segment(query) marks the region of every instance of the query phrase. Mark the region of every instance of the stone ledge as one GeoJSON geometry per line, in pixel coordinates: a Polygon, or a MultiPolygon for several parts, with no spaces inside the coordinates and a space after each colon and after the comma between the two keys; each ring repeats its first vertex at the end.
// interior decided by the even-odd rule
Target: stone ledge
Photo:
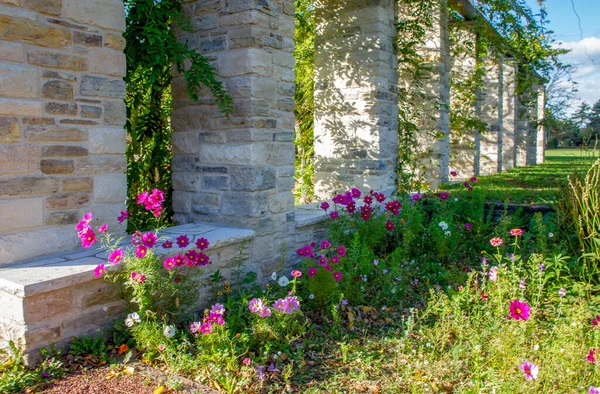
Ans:
{"type": "Polygon", "coordinates": [[[314,203],[313,204],[297,205],[294,210],[295,216],[295,224],[296,228],[300,228],[309,226],[321,223],[327,220],[328,216],[326,212],[319,208],[318,204],[314,203]]]}
{"type": "MultiPolygon", "coordinates": [[[[23,263],[19,263],[0,268],[0,290],[19,297],[27,297],[71,286],[77,283],[93,279],[93,271],[98,264],[106,263],[106,253],[97,248],[63,254],[23,263]]],[[[174,241],[179,235],[187,235],[190,239],[190,244],[188,248],[182,249],[175,247],[171,249],[164,249],[159,246],[154,249],[159,256],[184,252],[193,247],[196,239],[203,237],[207,238],[210,244],[206,252],[253,239],[255,231],[249,229],[232,227],[215,223],[194,223],[163,229],[160,234],[162,240],[170,239],[174,241]]]]}

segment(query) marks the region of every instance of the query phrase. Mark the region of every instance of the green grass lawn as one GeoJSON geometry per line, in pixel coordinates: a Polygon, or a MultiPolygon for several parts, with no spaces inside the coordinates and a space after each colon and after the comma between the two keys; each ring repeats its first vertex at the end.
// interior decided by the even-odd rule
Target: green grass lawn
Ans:
{"type": "MultiPolygon", "coordinates": [[[[600,155],[600,150],[555,149],[546,151],[545,163],[533,166],[515,168],[505,172],[488,176],[478,177],[478,181],[474,186],[480,189],[489,201],[508,201],[514,203],[544,203],[555,199],[560,186],[566,183],[567,176],[576,172],[581,173],[585,172],[600,155]]],[[[468,193],[462,183],[443,184],[439,189],[454,191],[454,195],[468,193]]]]}

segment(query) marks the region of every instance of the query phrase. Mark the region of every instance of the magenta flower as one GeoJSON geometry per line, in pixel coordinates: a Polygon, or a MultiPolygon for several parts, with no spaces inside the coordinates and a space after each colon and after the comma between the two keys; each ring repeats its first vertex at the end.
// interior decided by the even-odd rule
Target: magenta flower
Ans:
{"type": "Polygon", "coordinates": [[[210,312],[212,313],[216,313],[222,315],[224,315],[226,311],[225,306],[219,303],[215,303],[211,308],[210,312]]]}
{"type": "Polygon", "coordinates": [[[212,325],[209,323],[203,323],[200,327],[200,332],[203,334],[210,334],[212,331],[212,325]]]}
{"type": "Polygon", "coordinates": [[[175,259],[172,257],[168,257],[170,258],[165,259],[163,263],[164,268],[171,270],[175,267],[175,259]]]}
{"type": "Polygon", "coordinates": [[[108,229],[108,228],[107,224],[103,224],[99,227],[98,232],[103,233],[107,231],[108,229]]]}
{"type": "Polygon", "coordinates": [[[330,263],[333,264],[338,264],[340,261],[340,259],[338,255],[335,255],[330,258],[330,263]]]}
{"type": "Polygon", "coordinates": [[[333,276],[336,282],[339,282],[342,278],[342,273],[338,271],[334,273],[333,276]]]}
{"type": "Polygon", "coordinates": [[[368,195],[364,197],[363,202],[367,205],[371,205],[373,202],[373,198],[369,195],[368,195]]]}
{"type": "Polygon", "coordinates": [[[387,221],[385,225],[385,227],[388,231],[392,232],[394,230],[395,226],[393,222],[391,221],[387,221]]]}
{"type": "Polygon", "coordinates": [[[594,387],[595,386],[591,386],[590,385],[589,390],[587,394],[600,394],[600,388],[594,387]]]}
{"type": "Polygon", "coordinates": [[[124,255],[124,251],[120,248],[119,248],[115,250],[109,255],[108,261],[112,263],[115,265],[119,263],[122,259],[124,255]]]}
{"type": "Polygon", "coordinates": [[[119,217],[116,219],[120,222],[118,223],[123,223],[128,217],[128,210],[126,210],[121,212],[119,217]]]}
{"type": "Polygon", "coordinates": [[[291,311],[299,311],[299,301],[297,297],[295,296],[289,296],[284,299],[284,300],[288,306],[291,310],[289,313],[291,314],[292,313],[291,311]]]}
{"type": "Polygon", "coordinates": [[[105,270],[105,265],[103,264],[101,264],[97,266],[94,271],[94,275],[97,277],[101,277],[104,274],[105,270]]]}
{"type": "Polygon", "coordinates": [[[318,265],[322,266],[326,266],[328,262],[327,258],[323,255],[322,255],[316,259],[318,260],[317,261],[318,265]]]}
{"type": "Polygon", "coordinates": [[[313,277],[317,274],[317,268],[311,267],[308,270],[308,276],[312,278],[313,277]]]}
{"type": "Polygon", "coordinates": [[[470,182],[475,183],[477,183],[478,180],[476,180],[478,179],[474,176],[470,178],[470,182]]]}
{"type": "Polygon", "coordinates": [[[194,250],[189,250],[186,254],[185,256],[187,260],[187,265],[190,267],[194,266],[198,261],[199,259],[199,254],[194,250]]]}
{"type": "Polygon", "coordinates": [[[352,214],[356,212],[356,206],[354,202],[351,202],[346,205],[346,211],[350,214],[352,214]]]}
{"type": "Polygon", "coordinates": [[[452,171],[449,173],[453,176],[457,176],[458,175],[456,171],[452,171]]]}
{"type": "Polygon", "coordinates": [[[490,244],[494,247],[498,247],[502,245],[503,244],[503,240],[501,238],[497,237],[490,239],[490,244]]]}
{"type": "Polygon", "coordinates": [[[77,232],[81,232],[85,229],[89,227],[88,221],[82,220],[75,226],[75,228],[77,232]]]}
{"type": "Polygon", "coordinates": [[[527,320],[530,316],[530,312],[531,308],[526,302],[522,302],[518,300],[515,300],[510,303],[510,317],[515,320],[527,320]]]}
{"type": "Polygon", "coordinates": [[[414,201],[418,201],[421,200],[421,195],[418,193],[414,193],[412,196],[412,200],[414,201]]]}
{"type": "Polygon", "coordinates": [[[146,246],[142,245],[141,245],[137,247],[136,252],[136,256],[141,259],[141,258],[145,257],[147,253],[147,249],[146,246]]]}
{"type": "Polygon", "coordinates": [[[373,194],[378,202],[381,203],[384,201],[385,201],[385,195],[382,193],[377,193],[377,192],[373,194]]]}
{"type": "Polygon", "coordinates": [[[82,247],[84,248],[88,248],[92,246],[96,241],[96,236],[94,232],[91,227],[87,227],[79,233],[79,237],[82,243],[82,247]]]}
{"type": "Polygon", "coordinates": [[[596,350],[595,348],[591,348],[589,351],[587,358],[586,357],[587,361],[588,361],[593,364],[596,364],[597,360],[596,355],[596,350]]]}
{"type": "Polygon", "coordinates": [[[465,223],[464,226],[465,230],[470,231],[472,230],[472,225],[469,223],[465,223]]]}
{"type": "Polygon", "coordinates": [[[339,216],[338,212],[336,211],[331,211],[329,215],[330,219],[337,219],[339,216]]]}
{"type": "Polygon", "coordinates": [[[325,201],[321,203],[320,206],[321,209],[326,211],[327,210],[328,210],[330,206],[328,202],[326,201],[325,201]]]}
{"type": "Polygon", "coordinates": [[[523,230],[519,228],[515,228],[510,230],[510,235],[513,236],[519,236],[523,235],[523,230]]]}
{"type": "Polygon", "coordinates": [[[320,244],[320,248],[323,249],[327,249],[331,247],[331,243],[330,242],[326,240],[322,240],[320,244]]]}
{"type": "Polygon", "coordinates": [[[323,267],[326,271],[331,271],[334,269],[329,265],[328,264],[323,267]]]}
{"type": "Polygon", "coordinates": [[[285,299],[279,299],[274,302],[273,307],[278,310],[284,312],[288,306],[284,300],[285,299]]]}
{"type": "Polygon", "coordinates": [[[293,270],[291,273],[291,275],[295,278],[301,277],[302,276],[302,272],[298,270],[293,270]]]}
{"type": "Polygon", "coordinates": [[[177,236],[176,241],[177,243],[180,248],[184,248],[188,246],[189,244],[189,239],[186,235],[182,235],[178,237],[177,236]]]}
{"type": "Polygon", "coordinates": [[[594,319],[592,321],[592,325],[594,326],[598,326],[600,323],[600,316],[598,315],[596,315],[594,319]]]}
{"type": "Polygon", "coordinates": [[[250,366],[252,362],[250,358],[247,357],[242,360],[242,364],[246,366],[250,366]]]}
{"type": "Polygon", "coordinates": [[[146,278],[145,275],[136,272],[132,272],[131,275],[131,280],[140,284],[145,282],[146,278]]]}
{"type": "Polygon", "coordinates": [[[151,201],[154,206],[161,205],[164,200],[164,192],[160,190],[155,188],[156,189],[153,189],[151,194],[149,195],[148,200],[151,201]]]}
{"type": "Polygon", "coordinates": [[[337,251],[337,252],[340,257],[344,257],[345,256],[347,252],[345,247],[343,246],[338,246],[337,251]]]}
{"type": "Polygon", "coordinates": [[[196,244],[196,247],[201,251],[203,251],[207,249],[209,245],[209,241],[205,238],[202,237],[197,240],[195,244],[196,244]]]}
{"type": "Polygon", "coordinates": [[[173,257],[175,266],[182,266],[186,265],[187,260],[188,259],[180,254],[177,254],[177,255],[173,257]]]}
{"type": "Polygon", "coordinates": [[[197,335],[200,331],[202,324],[203,323],[198,322],[194,322],[190,324],[190,332],[195,335],[197,335]]]}
{"type": "Polygon", "coordinates": [[[210,264],[211,264],[209,256],[203,253],[199,253],[197,259],[197,265],[202,266],[206,266],[210,264]]]}
{"type": "Polygon", "coordinates": [[[249,310],[254,313],[259,312],[264,306],[261,299],[257,298],[256,298],[249,300],[249,310]]]}
{"type": "Polygon", "coordinates": [[[351,194],[353,198],[360,198],[361,196],[361,191],[359,189],[355,188],[354,188],[352,189],[351,190],[351,194]]]}
{"type": "Polygon", "coordinates": [[[449,193],[445,192],[440,192],[438,196],[441,201],[445,201],[449,199],[449,193]]]}
{"type": "Polygon", "coordinates": [[[270,308],[266,307],[261,308],[258,312],[260,317],[263,318],[271,316],[271,312],[270,308]]]}
{"type": "Polygon", "coordinates": [[[165,350],[166,346],[163,344],[159,344],[158,346],[158,350],[161,352],[165,350]]]}
{"type": "Polygon", "coordinates": [[[534,380],[537,379],[539,368],[536,364],[529,362],[525,362],[521,364],[520,363],[519,367],[525,376],[526,381],[534,380]]]}
{"type": "Polygon", "coordinates": [[[172,248],[173,244],[173,242],[169,240],[165,241],[162,245],[162,246],[164,249],[168,249],[172,248]]]}
{"type": "Polygon", "coordinates": [[[150,232],[143,234],[141,238],[142,242],[146,247],[151,248],[155,246],[158,240],[158,238],[155,233],[151,232],[150,232]]]}
{"type": "Polygon", "coordinates": [[[137,204],[145,204],[148,198],[149,194],[147,191],[145,191],[137,195],[136,205],[137,204]]]}
{"type": "Polygon", "coordinates": [[[213,323],[220,324],[218,325],[222,326],[226,323],[225,322],[221,314],[211,312],[205,319],[204,322],[207,323],[207,322],[212,324],[213,323]]]}

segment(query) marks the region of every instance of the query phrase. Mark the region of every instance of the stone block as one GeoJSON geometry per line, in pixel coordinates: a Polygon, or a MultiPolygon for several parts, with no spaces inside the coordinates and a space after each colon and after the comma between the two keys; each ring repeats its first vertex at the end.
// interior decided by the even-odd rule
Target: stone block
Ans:
{"type": "Polygon", "coordinates": [[[23,44],[15,42],[4,41],[0,41],[0,60],[18,62],[24,62],[25,58],[24,55],[24,51],[23,44]]]}
{"type": "Polygon", "coordinates": [[[234,76],[248,74],[256,74],[264,76],[271,76],[273,69],[273,55],[265,50],[252,48],[242,49],[232,50],[221,54],[217,60],[217,66],[218,74],[224,77],[234,76]]]}
{"type": "Polygon", "coordinates": [[[93,178],[67,178],[62,180],[62,191],[66,193],[83,192],[87,193],[93,191],[93,178]]]}
{"type": "Polygon", "coordinates": [[[269,214],[270,210],[269,211],[268,195],[265,193],[247,193],[239,192],[237,193],[227,193],[223,195],[222,206],[222,214],[240,217],[263,217],[269,214]]]}
{"type": "Polygon", "coordinates": [[[44,222],[45,224],[50,226],[59,225],[63,225],[74,224],[78,223],[79,219],[79,215],[77,211],[72,211],[70,212],[52,212],[47,215],[44,222]]]}
{"type": "Polygon", "coordinates": [[[42,321],[58,315],[65,314],[70,311],[73,301],[71,288],[64,288],[58,290],[44,293],[31,297],[26,297],[24,300],[24,317],[26,322],[31,321],[42,321]]]}
{"type": "Polygon", "coordinates": [[[294,145],[290,143],[273,143],[268,151],[267,163],[279,166],[291,165],[294,163],[295,157],[294,145]]]}
{"type": "Polygon", "coordinates": [[[125,19],[123,3],[119,0],[63,0],[62,16],[78,22],[88,24],[102,28],[114,30],[121,32],[125,30],[125,19]]]}
{"type": "Polygon", "coordinates": [[[73,43],[77,45],[81,45],[91,47],[102,47],[102,36],[97,34],[86,33],[78,31],[73,32],[73,43]]]}
{"type": "Polygon", "coordinates": [[[124,156],[88,156],[88,157],[79,159],[76,170],[76,174],[81,175],[89,175],[103,173],[125,172],[126,168],[126,160],[124,156]]]}
{"type": "Polygon", "coordinates": [[[215,29],[217,26],[217,15],[213,14],[204,15],[197,17],[192,17],[191,20],[192,30],[194,31],[201,30],[199,31],[206,30],[215,29]]]}
{"type": "Polygon", "coordinates": [[[121,295],[114,287],[102,280],[96,280],[92,282],[80,285],[73,289],[74,298],[79,309],[82,310],[97,306],[103,306],[121,300],[121,295]]]}
{"type": "Polygon", "coordinates": [[[21,0],[0,0],[0,4],[8,4],[16,6],[20,6],[21,4],[20,5],[21,0]]]}
{"type": "Polygon", "coordinates": [[[269,205],[271,213],[280,213],[292,211],[294,208],[294,196],[290,189],[290,191],[288,191],[276,194],[269,197],[269,205]]]}
{"type": "Polygon", "coordinates": [[[73,103],[46,102],[45,107],[45,112],[52,115],[60,115],[73,116],[77,115],[78,109],[77,104],[73,103]]]}
{"type": "Polygon", "coordinates": [[[125,57],[124,53],[107,49],[90,48],[88,53],[89,57],[89,71],[95,73],[118,76],[124,76],[126,70],[125,57]]]}
{"type": "Polygon", "coordinates": [[[20,178],[0,179],[0,196],[4,197],[7,196],[19,196],[40,195],[56,193],[59,189],[59,180],[57,179],[45,177],[18,177],[20,178]]]}
{"type": "Polygon", "coordinates": [[[103,127],[96,127],[92,128],[89,128],[89,145],[90,153],[97,154],[125,154],[126,139],[126,134],[125,130],[121,128],[103,127]]]}
{"type": "Polygon", "coordinates": [[[72,85],[66,82],[58,80],[53,80],[45,83],[42,87],[42,93],[44,98],[59,100],[68,101],[72,101],[74,96],[74,91],[72,85]]]}
{"type": "Polygon", "coordinates": [[[125,47],[126,42],[125,41],[124,37],[121,35],[114,34],[110,33],[107,33],[105,40],[105,47],[106,47],[116,50],[122,51],[125,47]]]}
{"type": "Polygon", "coordinates": [[[244,167],[235,166],[231,168],[230,174],[231,178],[231,189],[238,191],[255,191],[273,189],[276,185],[276,171],[272,167],[258,166],[257,167],[251,166],[242,166],[244,167]]]}
{"type": "Polygon", "coordinates": [[[184,214],[192,212],[191,205],[192,197],[194,194],[179,190],[177,190],[174,185],[173,197],[172,195],[173,204],[173,208],[174,212],[178,213],[182,213],[184,214]]]}
{"type": "Polygon", "coordinates": [[[74,169],[74,165],[73,160],[48,159],[47,159],[45,159],[40,161],[40,166],[42,173],[47,174],[69,174],[73,173],[74,169]]]}
{"type": "Polygon", "coordinates": [[[71,33],[69,30],[59,29],[54,27],[41,24],[31,20],[15,19],[5,16],[0,16],[0,39],[11,41],[23,42],[43,47],[62,49],[70,48],[71,42],[71,33]]]}
{"type": "Polygon", "coordinates": [[[60,119],[59,123],[62,125],[86,125],[88,126],[93,125],[97,125],[98,123],[99,122],[93,120],[79,119],[60,119]]]}
{"type": "Polygon", "coordinates": [[[126,89],[125,82],[121,79],[111,79],[103,77],[99,77],[88,75],[84,75],[81,80],[80,93],[83,96],[93,96],[115,98],[124,98],[126,89]]]}
{"type": "Polygon", "coordinates": [[[192,173],[185,173],[177,172],[172,175],[173,190],[176,190],[194,192],[200,192],[201,175],[192,173]]]}
{"type": "Polygon", "coordinates": [[[59,196],[48,197],[46,200],[46,208],[50,210],[60,210],[79,209],[88,205],[89,201],[89,195],[61,195],[59,196]]]}
{"type": "Polygon", "coordinates": [[[60,53],[34,49],[27,52],[27,63],[44,67],[64,69],[79,71],[83,71],[88,69],[88,63],[86,58],[80,56],[64,54],[60,53]]]}
{"type": "Polygon", "coordinates": [[[88,151],[85,147],[70,145],[53,145],[49,146],[42,146],[42,157],[79,157],[88,155],[88,151]]]}
{"type": "Polygon", "coordinates": [[[199,141],[197,132],[176,132],[172,134],[172,145],[174,154],[194,154],[198,152],[199,148],[199,141]]]}
{"type": "Polygon", "coordinates": [[[94,106],[86,105],[81,105],[80,108],[80,115],[85,118],[100,118],[102,115],[102,109],[103,108],[94,106]]]}
{"type": "Polygon", "coordinates": [[[25,125],[54,125],[55,123],[55,119],[50,117],[22,117],[22,123],[25,125]]]}
{"type": "Polygon", "coordinates": [[[5,117],[0,117],[0,142],[11,143],[18,142],[20,138],[20,129],[19,124],[17,118],[5,117]]]}
{"type": "Polygon", "coordinates": [[[73,82],[77,80],[77,78],[74,74],[60,71],[48,70],[44,70],[43,74],[43,78],[60,79],[71,82],[73,82]]]}
{"type": "Polygon", "coordinates": [[[113,173],[111,174],[99,174],[94,176],[94,195],[93,199],[94,203],[123,203],[126,199],[127,183],[125,174],[121,173],[113,173]]]}
{"type": "Polygon", "coordinates": [[[28,173],[36,171],[37,167],[36,159],[37,153],[37,149],[31,145],[5,145],[0,147],[0,171],[3,175],[28,173]]]}
{"type": "Polygon", "coordinates": [[[124,103],[121,99],[120,101],[106,100],[104,103],[104,124],[111,125],[124,126],[126,122],[126,108],[124,103]]]}
{"type": "Polygon", "coordinates": [[[262,154],[266,154],[266,150],[263,150],[265,147],[254,144],[223,145],[204,144],[200,146],[199,152],[200,162],[208,164],[212,163],[220,165],[226,165],[230,164],[237,165],[262,164],[260,162],[264,160],[264,156],[259,156],[262,154]]]}
{"type": "Polygon", "coordinates": [[[24,228],[41,226],[43,223],[43,211],[42,198],[31,198],[29,199],[22,199],[0,200],[0,227],[3,231],[7,231],[24,228]]]}
{"type": "Polygon", "coordinates": [[[228,190],[229,186],[229,176],[204,175],[202,178],[202,189],[224,190],[228,190]]]}
{"type": "Polygon", "coordinates": [[[26,140],[34,142],[78,142],[87,140],[87,132],[83,130],[74,128],[68,128],[49,126],[30,126],[26,128],[25,127],[24,136],[26,140]]]}
{"type": "Polygon", "coordinates": [[[37,77],[38,73],[36,68],[29,66],[2,62],[0,65],[0,75],[2,76],[0,79],[0,95],[7,97],[26,98],[36,98],[38,95],[38,84],[37,77]]]}
{"type": "Polygon", "coordinates": [[[245,10],[247,11],[238,12],[229,14],[221,15],[219,19],[219,25],[222,27],[234,27],[250,25],[257,25],[268,29],[272,20],[273,22],[273,18],[257,10],[245,10]]]}
{"type": "MultiPolygon", "coordinates": [[[[52,245],[54,251],[72,250],[79,246],[80,248],[80,243],[73,229],[72,225],[61,227],[51,227],[4,234],[0,234],[0,265],[4,265],[44,255],[48,253],[48,245],[52,245]]],[[[32,209],[26,208],[30,211],[24,211],[28,216],[32,209]]],[[[50,275],[51,271],[45,270],[44,274],[50,275]]],[[[38,227],[41,223],[36,225],[38,227]]]]}

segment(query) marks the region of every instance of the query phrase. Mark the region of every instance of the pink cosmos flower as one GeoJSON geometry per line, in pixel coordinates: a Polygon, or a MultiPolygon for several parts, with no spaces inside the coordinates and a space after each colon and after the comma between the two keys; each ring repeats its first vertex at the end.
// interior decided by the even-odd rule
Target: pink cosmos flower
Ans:
{"type": "Polygon", "coordinates": [[[177,236],[176,241],[177,243],[180,248],[184,248],[188,246],[189,244],[189,239],[186,235],[182,235],[178,237],[177,236]]]}
{"type": "Polygon", "coordinates": [[[101,277],[104,274],[105,270],[105,265],[103,264],[101,264],[97,266],[94,271],[94,275],[97,277],[101,277]]]}
{"type": "Polygon", "coordinates": [[[98,232],[103,233],[107,231],[108,229],[108,228],[107,224],[103,224],[99,227],[98,232]]]}
{"type": "Polygon", "coordinates": [[[317,268],[313,267],[310,267],[308,270],[308,276],[312,278],[313,277],[317,274],[317,268]]]}
{"type": "Polygon", "coordinates": [[[151,194],[148,196],[148,200],[152,202],[154,206],[159,205],[161,205],[164,200],[164,192],[160,190],[155,188],[156,189],[153,189],[151,194]]]}
{"type": "Polygon", "coordinates": [[[177,254],[177,255],[173,257],[175,266],[182,266],[186,265],[187,258],[179,254],[177,254]]]}
{"type": "Polygon", "coordinates": [[[215,313],[223,315],[224,315],[226,311],[225,306],[219,303],[217,303],[212,306],[210,311],[211,313],[215,313]]]}
{"type": "Polygon", "coordinates": [[[531,308],[526,302],[522,302],[518,300],[515,300],[510,303],[510,317],[515,320],[527,320],[530,316],[530,312],[531,308]]]}
{"type": "Polygon", "coordinates": [[[293,310],[294,311],[299,311],[299,301],[297,297],[295,296],[289,296],[284,299],[284,301],[288,307],[287,309],[286,307],[286,312],[291,314],[293,310]],[[289,310],[291,311],[287,312],[288,308],[289,310]]]}
{"type": "Polygon", "coordinates": [[[393,222],[391,221],[387,221],[385,225],[386,230],[387,230],[391,232],[394,230],[395,226],[393,222]]]}
{"type": "Polygon", "coordinates": [[[321,209],[326,211],[327,210],[328,210],[330,206],[328,202],[326,201],[325,201],[321,203],[320,206],[321,209]]]}
{"type": "Polygon", "coordinates": [[[382,193],[374,193],[374,195],[376,199],[379,203],[383,203],[381,202],[385,201],[385,195],[382,193]]]}
{"type": "Polygon", "coordinates": [[[96,236],[94,232],[91,227],[87,227],[79,233],[79,237],[82,243],[82,247],[84,248],[88,248],[92,246],[96,241],[96,236]]]}
{"type": "Polygon", "coordinates": [[[501,238],[497,237],[490,239],[490,244],[494,247],[498,247],[502,245],[503,244],[503,240],[501,238]]]}
{"type": "Polygon", "coordinates": [[[248,307],[251,312],[255,313],[257,312],[264,307],[264,306],[261,299],[257,298],[256,298],[249,300],[249,307],[248,307]]]}
{"type": "Polygon", "coordinates": [[[368,195],[364,197],[363,202],[367,205],[371,205],[373,202],[373,198],[370,196],[368,195]]]}
{"type": "Polygon", "coordinates": [[[456,171],[451,171],[450,174],[452,176],[457,176],[458,175],[456,171]]]}
{"type": "Polygon", "coordinates": [[[219,326],[223,326],[225,323],[225,322],[221,314],[211,312],[206,318],[205,317],[204,323],[215,323],[221,325],[219,326]]]}
{"type": "Polygon", "coordinates": [[[470,231],[472,230],[472,225],[469,223],[465,223],[464,226],[465,230],[470,231]]]}
{"type": "Polygon", "coordinates": [[[196,247],[201,251],[203,251],[207,249],[209,245],[209,241],[205,238],[202,237],[197,240],[195,244],[196,244],[196,247]]]}
{"type": "Polygon", "coordinates": [[[142,242],[146,247],[151,248],[155,246],[158,241],[158,238],[154,232],[150,232],[143,234],[141,238],[142,242]]]}
{"type": "Polygon", "coordinates": [[[341,261],[340,260],[339,256],[335,255],[333,255],[330,259],[330,263],[333,264],[337,264],[341,261]]]}
{"type": "Polygon", "coordinates": [[[591,348],[586,359],[593,364],[596,364],[597,360],[596,356],[596,352],[597,352],[595,348],[591,348]]]}
{"type": "Polygon", "coordinates": [[[330,219],[337,219],[339,216],[338,212],[336,211],[331,211],[329,215],[330,219]]]}
{"type": "Polygon", "coordinates": [[[144,283],[146,279],[145,275],[136,272],[132,272],[131,275],[131,280],[140,284],[144,283]]]}
{"type": "Polygon", "coordinates": [[[591,323],[592,323],[593,326],[597,327],[600,323],[600,316],[598,315],[596,315],[594,319],[593,319],[591,323]]]}
{"type": "Polygon", "coordinates": [[[264,366],[257,366],[257,373],[260,380],[265,380],[266,378],[264,372],[264,366]]]}
{"type": "Polygon", "coordinates": [[[166,346],[163,344],[159,344],[158,346],[158,350],[161,352],[165,350],[166,346]]]}
{"type": "Polygon", "coordinates": [[[343,246],[338,246],[337,251],[337,252],[340,257],[344,257],[345,256],[347,252],[345,247],[343,246]]]}
{"type": "Polygon", "coordinates": [[[205,266],[211,264],[209,256],[203,253],[199,253],[198,256],[197,261],[197,265],[201,266],[205,266]]]}
{"type": "Polygon", "coordinates": [[[295,278],[301,277],[302,276],[302,272],[298,270],[293,270],[291,273],[291,275],[295,278]]]}
{"type": "Polygon", "coordinates": [[[561,297],[565,297],[567,293],[566,289],[562,288],[558,290],[558,295],[561,297]]]}
{"type": "Polygon", "coordinates": [[[185,256],[187,260],[187,265],[190,267],[194,266],[198,260],[199,256],[197,252],[195,250],[191,250],[187,252],[185,256]]]}
{"type": "Polygon", "coordinates": [[[165,259],[163,263],[164,268],[171,270],[175,267],[175,259],[172,257],[168,257],[170,258],[165,259]]]}
{"type": "Polygon", "coordinates": [[[208,334],[212,333],[212,325],[209,323],[203,323],[200,328],[200,332],[203,334],[208,334]]]}
{"type": "Polygon", "coordinates": [[[441,201],[445,201],[449,199],[449,193],[445,192],[440,192],[438,196],[441,201]]]}
{"type": "Polygon", "coordinates": [[[145,257],[147,253],[147,249],[146,246],[142,245],[141,245],[137,247],[136,252],[136,256],[141,259],[141,258],[145,257]]]}
{"type": "Polygon", "coordinates": [[[328,264],[323,267],[326,271],[331,271],[334,269],[329,265],[328,264]]]}
{"type": "Polygon", "coordinates": [[[162,246],[164,249],[168,249],[172,248],[173,244],[173,242],[169,240],[165,241],[162,245],[162,246]]]}
{"type": "Polygon", "coordinates": [[[519,367],[525,376],[526,381],[534,380],[537,379],[538,374],[539,372],[539,368],[536,364],[529,362],[525,362],[521,364],[520,363],[519,367]]]}
{"type": "Polygon", "coordinates": [[[139,205],[145,204],[147,199],[148,199],[149,194],[148,191],[143,191],[142,193],[138,194],[136,202],[136,204],[141,204],[139,205]]]}
{"type": "Polygon", "coordinates": [[[252,362],[250,358],[247,357],[242,360],[242,364],[246,366],[250,366],[252,362]]]}
{"type": "Polygon", "coordinates": [[[523,230],[519,228],[515,228],[510,230],[510,235],[513,236],[519,236],[523,235],[523,230]]]}
{"type": "Polygon", "coordinates": [[[595,386],[590,386],[589,390],[587,394],[600,394],[600,388],[594,387],[595,386]]]}
{"type": "Polygon", "coordinates": [[[421,195],[418,193],[414,193],[412,196],[412,200],[414,201],[418,201],[421,200],[421,195]]]}
{"type": "Polygon", "coordinates": [[[327,249],[331,247],[331,243],[330,242],[326,240],[322,240],[320,243],[320,248],[323,249],[327,249]]]}
{"type": "Polygon", "coordinates": [[[360,190],[356,188],[352,188],[351,190],[351,194],[353,198],[360,198],[361,196],[361,192],[360,190]]]}
{"type": "Polygon", "coordinates": [[[322,266],[326,266],[328,262],[327,258],[323,255],[321,255],[317,260],[318,265],[322,266]]]}
{"type": "Polygon", "coordinates": [[[88,223],[90,223],[93,217],[93,213],[91,212],[89,212],[84,215],[83,220],[87,222],[88,223]]]}
{"type": "Polygon", "coordinates": [[[115,250],[109,255],[108,261],[112,263],[115,265],[119,263],[122,259],[124,255],[124,251],[120,248],[119,248],[115,250]]]}
{"type": "Polygon", "coordinates": [[[284,312],[288,306],[284,300],[285,299],[279,299],[274,302],[273,307],[278,310],[284,312]]]}
{"type": "Polygon", "coordinates": [[[202,324],[203,323],[198,322],[194,322],[190,324],[190,330],[192,334],[197,335],[201,328],[202,324]]]}
{"type": "Polygon", "coordinates": [[[470,182],[474,183],[478,183],[476,182],[478,181],[476,177],[475,176],[470,178],[470,182]]]}
{"type": "Polygon", "coordinates": [[[498,271],[497,267],[491,267],[489,271],[488,272],[488,277],[490,281],[495,282],[498,278],[498,271]]]}
{"type": "Polygon", "coordinates": [[[258,311],[260,317],[263,318],[271,316],[271,312],[270,308],[266,307],[264,307],[260,309],[259,312],[258,311]]]}
{"type": "Polygon", "coordinates": [[[342,278],[342,273],[338,271],[334,273],[333,276],[336,282],[340,281],[342,278]]]}
{"type": "Polygon", "coordinates": [[[118,223],[122,223],[128,218],[129,212],[128,214],[128,210],[126,210],[121,212],[119,217],[116,219],[120,222],[118,223]]]}
{"type": "Polygon", "coordinates": [[[84,220],[81,220],[75,227],[75,228],[77,232],[81,232],[89,226],[88,222],[84,220]]]}

